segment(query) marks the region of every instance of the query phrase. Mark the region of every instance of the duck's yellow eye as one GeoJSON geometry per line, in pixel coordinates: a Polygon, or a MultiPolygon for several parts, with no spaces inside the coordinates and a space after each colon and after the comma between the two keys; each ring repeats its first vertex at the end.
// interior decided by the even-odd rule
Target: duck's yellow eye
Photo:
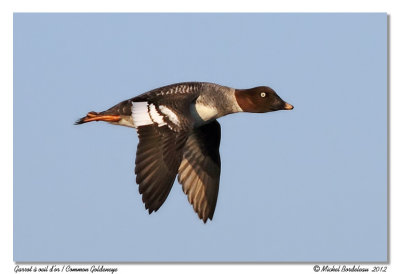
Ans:
{"type": "Polygon", "coordinates": [[[261,97],[265,97],[266,95],[265,91],[264,93],[263,91],[260,95],[261,97]]]}

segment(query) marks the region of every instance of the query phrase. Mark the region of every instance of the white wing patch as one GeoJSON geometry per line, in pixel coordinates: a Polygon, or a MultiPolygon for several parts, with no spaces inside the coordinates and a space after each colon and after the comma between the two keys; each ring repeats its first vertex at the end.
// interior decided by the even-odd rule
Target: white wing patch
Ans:
{"type": "Polygon", "coordinates": [[[148,103],[146,102],[133,102],[132,105],[132,116],[134,127],[136,128],[140,126],[148,125],[153,124],[153,122],[149,114],[148,109],[148,103]]]}
{"type": "Polygon", "coordinates": [[[159,128],[160,127],[167,124],[165,122],[163,116],[160,115],[157,110],[154,104],[150,104],[149,106],[150,116],[153,121],[158,124],[159,128]]]}
{"type": "MultiPolygon", "coordinates": [[[[177,126],[181,125],[177,115],[173,111],[167,107],[163,105],[159,106],[159,112],[155,105],[147,102],[132,102],[132,117],[133,123],[135,128],[147,125],[156,124],[160,127],[166,125],[169,121],[177,126]],[[164,119],[168,117],[168,120],[164,119]]],[[[171,125],[167,125],[171,128],[172,130],[171,125]]]]}
{"type": "Polygon", "coordinates": [[[170,121],[176,125],[179,126],[180,124],[180,122],[177,115],[171,110],[169,108],[162,105],[159,108],[163,114],[167,116],[169,120],[170,121]]]}

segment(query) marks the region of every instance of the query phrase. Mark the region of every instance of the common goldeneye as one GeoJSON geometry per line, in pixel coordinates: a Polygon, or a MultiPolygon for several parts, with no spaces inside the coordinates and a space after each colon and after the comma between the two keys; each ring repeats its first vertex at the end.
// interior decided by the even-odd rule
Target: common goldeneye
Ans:
{"type": "Polygon", "coordinates": [[[75,124],[81,124],[94,121],[105,121],[113,124],[136,128],[139,139],[136,155],[135,168],[136,180],[144,203],[150,214],[160,208],[168,196],[177,175],[184,191],[198,216],[205,223],[213,218],[218,194],[220,174],[220,160],[219,149],[221,132],[220,125],[215,119],[232,113],[243,112],[261,113],[282,110],[290,110],[294,107],[282,100],[271,88],[263,86],[247,89],[236,89],[212,83],[200,82],[184,82],[161,87],[150,91],[120,103],[103,112],[90,112],[84,117],[78,120],[75,124]]]}

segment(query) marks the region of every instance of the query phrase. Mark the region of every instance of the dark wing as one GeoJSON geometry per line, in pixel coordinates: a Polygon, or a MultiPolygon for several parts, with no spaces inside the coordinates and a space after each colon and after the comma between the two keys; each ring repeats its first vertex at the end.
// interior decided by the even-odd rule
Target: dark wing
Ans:
{"type": "Polygon", "coordinates": [[[137,148],[135,174],[136,174],[136,181],[139,186],[139,191],[142,195],[142,199],[150,213],[159,209],[166,199],[171,189],[178,171],[178,168],[182,158],[182,149],[187,138],[186,132],[177,133],[170,130],[168,126],[148,125],[139,127],[138,128],[139,143],[137,148]]]}
{"type": "Polygon", "coordinates": [[[145,93],[129,100],[132,105],[132,119],[138,133],[139,141],[136,158],[136,164],[135,171],[136,175],[136,180],[139,186],[139,191],[142,195],[142,199],[150,213],[159,209],[166,199],[171,189],[178,171],[182,158],[182,149],[193,126],[193,121],[190,114],[190,104],[198,97],[202,84],[200,83],[181,83],[159,88],[145,93]]]}
{"type": "Polygon", "coordinates": [[[206,222],[208,218],[212,220],[218,195],[220,175],[220,160],[219,149],[221,132],[219,123],[215,121],[193,130],[189,136],[185,145],[183,153],[183,158],[179,168],[179,173],[178,180],[182,185],[184,193],[187,194],[189,202],[192,204],[200,219],[206,222]]]}
{"type": "Polygon", "coordinates": [[[185,82],[181,83],[178,83],[165,86],[151,90],[142,94],[131,99],[131,101],[135,102],[152,101],[150,102],[156,101],[162,104],[167,104],[172,101],[176,102],[183,98],[185,99],[192,96],[190,95],[198,96],[200,91],[203,87],[205,83],[197,82],[185,82]]]}
{"type": "Polygon", "coordinates": [[[193,125],[193,119],[191,119],[190,106],[198,97],[203,86],[203,83],[193,82],[187,82],[167,86],[155,89],[133,98],[129,100],[132,104],[132,113],[133,121],[136,127],[156,123],[160,126],[166,123],[170,129],[176,132],[185,131],[189,131],[193,125]]]}

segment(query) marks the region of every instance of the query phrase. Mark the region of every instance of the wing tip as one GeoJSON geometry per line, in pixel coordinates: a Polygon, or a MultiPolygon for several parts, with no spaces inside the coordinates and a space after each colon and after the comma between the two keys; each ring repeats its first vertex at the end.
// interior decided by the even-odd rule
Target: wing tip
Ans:
{"type": "Polygon", "coordinates": [[[198,214],[199,219],[203,221],[204,225],[205,223],[206,225],[207,221],[212,221],[213,217],[213,214],[207,214],[209,215],[205,214],[204,216],[200,214],[198,214]]]}
{"type": "Polygon", "coordinates": [[[154,208],[149,206],[148,204],[145,204],[145,208],[148,212],[149,215],[153,213],[153,212],[157,212],[158,208],[154,208]]]}
{"type": "Polygon", "coordinates": [[[200,218],[203,222],[205,225],[208,221],[212,221],[212,217],[203,217],[205,218],[200,218]]]}

